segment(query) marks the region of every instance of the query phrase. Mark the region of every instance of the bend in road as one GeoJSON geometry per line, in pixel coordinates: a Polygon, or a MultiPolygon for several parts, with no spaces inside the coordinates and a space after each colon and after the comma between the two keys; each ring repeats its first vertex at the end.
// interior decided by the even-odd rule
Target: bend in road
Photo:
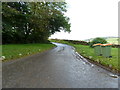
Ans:
{"type": "Polygon", "coordinates": [[[118,78],[109,77],[111,73],[99,67],[88,62],[87,61],[80,58],[78,58],[78,56],[74,50],[74,48],[65,44],[53,43],[57,45],[57,47],[44,53],[42,53],[31,56],[14,61],[3,63],[3,68],[2,66],[3,72],[3,88],[118,88],[118,78]]]}

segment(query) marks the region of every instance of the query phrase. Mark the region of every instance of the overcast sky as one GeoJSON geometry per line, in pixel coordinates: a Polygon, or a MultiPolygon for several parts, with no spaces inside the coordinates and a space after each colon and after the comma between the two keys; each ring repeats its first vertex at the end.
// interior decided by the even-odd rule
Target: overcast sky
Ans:
{"type": "Polygon", "coordinates": [[[118,36],[118,1],[120,0],[66,0],[66,1],[68,4],[67,12],[68,13],[64,14],[70,18],[71,28],[71,34],[62,32],[56,33],[49,38],[67,39],[78,40],[82,40],[97,37],[115,36],[118,36]]]}

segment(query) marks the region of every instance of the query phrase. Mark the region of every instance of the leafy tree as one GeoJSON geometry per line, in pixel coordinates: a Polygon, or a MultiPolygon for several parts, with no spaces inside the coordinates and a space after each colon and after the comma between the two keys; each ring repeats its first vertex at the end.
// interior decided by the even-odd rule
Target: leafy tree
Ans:
{"type": "Polygon", "coordinates": [[[64,2],[45,2],[31,2],[27,3],[23,2],[5,2],[1,5],[3,6],[2,10],[3,24],[3,28],[2,32],[3,36],[3,43],[36,43],[45,42],[49,41],[47,40],[50,35],[56,33],[54,32],[59,32],[62,30],[64,30],[66,32],[70,32],[70,29],[69,18],[64,16],[64,12],[66,12],[66,3],[64,2]]]}
{"type": "MultiPolygon", "coordinates": [[[[23,14],[24,10],[23,12],[22,7],[23,4],[18,2],[14,3],[15,2],[11,3],[13,2],[5,2],[7,3],[2,3],[2,10],[3,8],[2,13],[2,17],[3,27],[2,31],[3,39],[3,43],[17,43],[22,42],[23,38],[21,37],[24,37],[24,26],[26,23],[27,22],[25,14],[23,14]],[[20,9],[17,8],[20,7],[20,9]],[[9,38],[6,38],[7,37],[9,38]]],[[[24,6],[23,10],[25,8],[24,6]]]]}
{"type": "Polygon", "coordinates": [[[108,42],[103,38],[98,38],[100,37],[93,39],[90,43],[90,47],[93,47],[93,44],[95,44],[99,43],[104,44],[108,42]]]}

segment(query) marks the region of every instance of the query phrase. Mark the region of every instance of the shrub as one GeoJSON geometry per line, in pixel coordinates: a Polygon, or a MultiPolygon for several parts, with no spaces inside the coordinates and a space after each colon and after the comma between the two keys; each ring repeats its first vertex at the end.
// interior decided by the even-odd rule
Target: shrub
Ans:
{"type": "Polygon", "coordinates": [[[97,38],[93,39],[90,43],[90,47],[93,47],[93,44],[95,44],[99,43],[104,44],[108,42],[103,38],[97,38]]]}

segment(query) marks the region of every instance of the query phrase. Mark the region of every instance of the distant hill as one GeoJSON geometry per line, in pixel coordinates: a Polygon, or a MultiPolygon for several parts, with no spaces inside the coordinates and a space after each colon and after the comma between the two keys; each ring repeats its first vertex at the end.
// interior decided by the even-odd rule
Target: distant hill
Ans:
{"type": "Polygon", "coordinates": [[[118,44],[118,40],[120,40],[116,37],[112,38],[108,38],[106,39],[108,43],[114,44],[118,44]]]}
{"type": "MultiPolygon", "coordinates": [[[[118,44],[118,41],[120,38],[118,39],[119,38],[117,37],[111,36],[113,37],[110,36],[108,37],[100,37],[106,39],[108,43],[113,44],[118,44]]],[[[84,41],[89,42],[93,40],[95,38],[92,38],[88,39],[84,40],[84,41]]],[[[120,44],[120,43],[119,42],[119,44],[120,44]]]]}

